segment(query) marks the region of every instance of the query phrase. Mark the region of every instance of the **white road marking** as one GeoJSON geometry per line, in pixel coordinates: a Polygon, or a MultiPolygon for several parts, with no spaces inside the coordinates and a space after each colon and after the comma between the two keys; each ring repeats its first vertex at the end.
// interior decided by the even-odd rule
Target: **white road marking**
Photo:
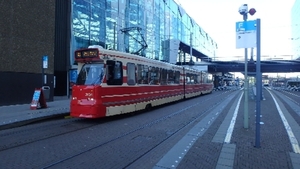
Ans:
{"type": "Polygon", "coordinates": [[[229,128],[228,126],[227,134],[226,134],[224,142],[226,143],[230,143],[231,138],[233,131],[237,116],[238,110],[240,106],[241,99],[243,95],[242,93],[238,101],[238,103],[236,107],[232,118],[230,124],[229,128]]]}
{"type": "Polygon", "coordinates": [[[291,144],[293,148],[294,153],[300,154],[300,151],[299,144],[290,126],[281,109],[275,98],[271,92],[269,92],[271,95],[275,103],[276,107],[278,111],[282,121],[284,125],[290,140],[291,144]]]}

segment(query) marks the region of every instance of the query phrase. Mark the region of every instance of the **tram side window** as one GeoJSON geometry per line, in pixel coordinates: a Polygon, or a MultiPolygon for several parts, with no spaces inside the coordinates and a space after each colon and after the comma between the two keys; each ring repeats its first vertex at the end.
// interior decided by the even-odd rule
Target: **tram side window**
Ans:
{"type": "Polygon", "coordinates": [[[175,78],[174,82],[175,84],[179,84],[180,82],[180,71],[176,71],[175,74],[175,78]]]}
{"type": "Polygon", "coordinates": [[[193,82],[191,83],[198,84],[199,82],[198,77],[200,76],[196,74],[193,74],[193,78],[192,76],[193,82]]]}
{"type": "Polygon", "coordinates": [[[208,74],[208,83],[212,83],[213,81],[213,76],[210,74],[208,74]]]}
{"type": "Polygon", "coordinates": [[[150,83],[148,82],[149,78],[148,80],[148,75],[149,69],[147,65],[143,65],[139,64],[137,65],[138,67],[138,75],[137,73],[138,84],[146,84],[150,83]]]}
{"type": "Polygon", "coordinates": [[[203,72],[200,72],[200,76],[199,77],[201,85],[203,83],[204,83],[203,79],[204,81],[203,76],[203,72]]]}
{"type": "Polygon", "coordinates": [[[202,73],[202,79],[203,83],[208,83],[208,79],[206,74],[204,73],[202,73]]]}
{"type": "Polygon", "coordinates": [[[173,70],[168,70],[168,84],[174,84],[175,74],[173,70]]]}
{"type": "Polygon", "coordinates": [[[186,84],[192,84],[192,74],[188,73],[186,75],[186,84]]]}
{"type": "Polygon", "coordinates": [[[122,62],[118,61],[116,61],[108,60],[106,64],[106,69],[107,75],[106,73],[107,84],[110,85],[122,85],[123,83],[123,73],[122,62]]]}
{"type": "Polygon", "coordinates": [[[166,85],[167,84],[167,80],[168,72],[166,69],[161,69],[161,75],[160,84],[162,85],[166,85]]]}
{"type": "Polygon", "coordinates": [[[201,78],[201,74],[197,74],[197,83],[202,83],[201,78]]]}
{"type": "Polygon", "coordinates": [[[196,74],[191,74],[191,79],[190,83],[192,84],[196,84],[197,80],[196,78],[196,74]]]}
{"type": "Polygon", "coordinates": [[[159,68],[155,67],[151,67],[149,70],[149,80],[150,80],[149,84],[152,85],[159,85],[159,68]]]}
{"type": "Polygon", "coordinates": [[[135,72],[136,74],[135,68],[135,64],[133,63],[127,63],[127,84],[130,85],[135,85],[136,83],[136,77],[135,72]]]}

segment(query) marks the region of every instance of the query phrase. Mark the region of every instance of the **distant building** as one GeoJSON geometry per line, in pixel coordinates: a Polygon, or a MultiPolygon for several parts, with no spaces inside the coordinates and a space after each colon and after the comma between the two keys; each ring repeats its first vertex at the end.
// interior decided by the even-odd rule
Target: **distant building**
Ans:
{"type": "Polygon", "coordinates": [[[300,9],[300,0],[295,0],[294,4],[292,8],[291,16],[292,32],[292,45],[293,55],[293,59],[300,59],[300,9]]]}
{"type": "Polygon", "coordinates": [[[74,83],[76,76],[76,72],[71,71],[77,68],[73,54],[76,49],[88,47],[90,45],[100,45],[109,49],[139,54],[146,57],[159,60],[177,62],[179,57],[189,59],[190,44],[192,38],[193,56],[200,54],[207,57],[213,57],[216,52],[217,46],[216,42],[191,18],[183,8],[175,3],[174,0],[37,0],[30,0],[14,2],[7,0],[1,2],[0,9],[0,47],[1,51],[0,62],[0,105],[24,103],[30,103],[34,89],[43,85],[42,73],[42,56],[48,56],[48,67],[45,71],[47,80],[44,85],[49,86],[51,91],[49,100],[53,100],[53,95],[61,96],[69,94],[69,90],[70,82],[74,83]]]}

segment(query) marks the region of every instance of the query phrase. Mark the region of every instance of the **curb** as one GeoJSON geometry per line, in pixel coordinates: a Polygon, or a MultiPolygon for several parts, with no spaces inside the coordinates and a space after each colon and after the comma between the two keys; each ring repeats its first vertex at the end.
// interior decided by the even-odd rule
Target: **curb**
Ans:
{"type": "Polygon", "coordinates": [[[14,128],[26,125],[32,123],[48,119],[57,117],[61,117],[66,116],[70,114],[69,112],[65,112],[61,113],[51,114],[48,115],[32,118],[19,121],[17,121],[5,124],[0,124],[0,130],[11,129],[9,128],[14,128]]]}

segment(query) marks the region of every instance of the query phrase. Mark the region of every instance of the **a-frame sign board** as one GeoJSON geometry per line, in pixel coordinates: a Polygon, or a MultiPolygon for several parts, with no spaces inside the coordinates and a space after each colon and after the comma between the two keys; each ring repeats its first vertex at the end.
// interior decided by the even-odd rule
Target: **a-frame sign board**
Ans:
{"type": "Polygon", "coordinates": [[[41,88],[36,88],[34,91],[34,92],[31,103],[30,108],[31,110],[35,110],[40,107],[41,108],[47,108],[47,106],[43,91],[41,88]]]}

